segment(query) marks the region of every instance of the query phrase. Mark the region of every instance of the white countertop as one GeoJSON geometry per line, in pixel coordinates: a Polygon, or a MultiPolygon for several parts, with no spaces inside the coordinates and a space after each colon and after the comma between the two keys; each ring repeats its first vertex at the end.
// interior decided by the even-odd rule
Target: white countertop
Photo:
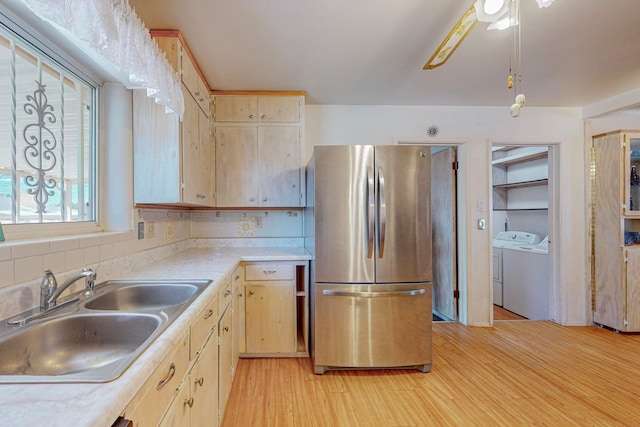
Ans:
{"type": "Polygon", "coordinates": [[[311,258],[304,248],[292,247],[260,248],[225,248],[190,249],[128,272],[113,279],[200,279],[213,280],[213,284],[179,317],[169,327],[118,379],[108,383],[36,384],[0,384],[0,404],[1,424],[5,426],[45,426],[49,427],[64,426],[110,427],[162,360],[178,342],[180,338],[217,291],[218,285],[231,274],[240,261],[299,261],[311,258]]]}

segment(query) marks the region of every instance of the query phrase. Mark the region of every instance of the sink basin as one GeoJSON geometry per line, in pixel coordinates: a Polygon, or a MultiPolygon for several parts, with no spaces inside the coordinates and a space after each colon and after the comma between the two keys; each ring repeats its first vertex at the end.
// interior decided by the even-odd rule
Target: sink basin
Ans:
{"type": "Polygon", "coordinates": [[[55,308],[42,313],[38,307],[0,322],[0,383],[107,382],[119,377],[135,360],[204,290],[212,281],[114,281],[106,281],[96,286],[97,293],[88,297],[79,292],[68,297],[55,308]]]}
{"type": "Polygon", "coordinates": [[[157,315],[124,313],[125,314],[80,314],[52,319],[25,329],[0,341],[0,375],[37,375],[50,376],[67,375],[98,368],[106,366],[132,355],[159,327],[162,319],[157,315]]]}
{"type": "Polygon", "coordinates": [[[193,284],[185,283],[148,283],[143,284],[133,284],[116,287],[93,298],[85,304],[86,308],[94,310],[112,310],[127,311],[150,310],[158,310],[184,303],[196,293],[199,288],[193,284]]]}

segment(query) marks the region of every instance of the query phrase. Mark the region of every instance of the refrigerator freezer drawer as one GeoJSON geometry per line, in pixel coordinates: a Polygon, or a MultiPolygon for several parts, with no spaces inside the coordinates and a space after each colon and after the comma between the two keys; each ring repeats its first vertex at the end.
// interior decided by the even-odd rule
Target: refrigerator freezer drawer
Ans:
{"type": "Polygon", "coordinates": [[[336,285],[315,283],[315,337],[314,370],[319,375],[332,368],[371,368],[416,367],[424,372],[430,371],[432,360],[432,316],[431,283],[416,284],[354,285],[336,285]]]}

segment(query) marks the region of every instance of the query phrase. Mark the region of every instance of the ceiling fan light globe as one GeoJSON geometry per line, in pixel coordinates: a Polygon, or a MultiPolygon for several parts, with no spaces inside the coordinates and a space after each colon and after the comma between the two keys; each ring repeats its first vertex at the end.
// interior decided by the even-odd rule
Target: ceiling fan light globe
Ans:
{"type": "Polygon", "coordinates": [[[518,103],[514,103],[510,108],[510,113],[513,118],[518,117],[520,113],[521,107],[518,103]]]}
{"type": "Polygon", "coordinates": [[[503,7],[505,2],[505,0],[484,0],[483,11],[488,15],[493,15],[500,11],[503,7]]]}
{"type": "Polygon", "coordinates": [[[526,102],[526,98],[524,94],[518,94],[515,99],[515,101],[518,105],[523,106],[524,106],[525,102],[526,102]]]}
{"type": "Polygon", "coordinates": [[[493,23],[508,14],[512,0],[478,0],[473,4],[476,12],[476,17],[478,21],[493,23]]]}

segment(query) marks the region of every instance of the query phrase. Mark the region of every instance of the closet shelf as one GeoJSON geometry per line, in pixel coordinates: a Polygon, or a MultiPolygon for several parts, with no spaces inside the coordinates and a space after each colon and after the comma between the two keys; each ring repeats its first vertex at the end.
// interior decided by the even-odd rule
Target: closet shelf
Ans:
{"type": "Polygon", "coordinates": [[[529,161],[546,158],[548,155],[548,147],[536,147],[526,152],[500,158],[494,159],[492,162],[493,165],[506,165],[529,161]]]}
{"type": "Polygon", "coordinates": [[[530,187],[548,185],[548,179],[544,178],[546,179],[542,179],[527,181],[519,182],[503,184],[499,184],[493,185],[493,189],[506,189],[523,188],[530,187]]]}

